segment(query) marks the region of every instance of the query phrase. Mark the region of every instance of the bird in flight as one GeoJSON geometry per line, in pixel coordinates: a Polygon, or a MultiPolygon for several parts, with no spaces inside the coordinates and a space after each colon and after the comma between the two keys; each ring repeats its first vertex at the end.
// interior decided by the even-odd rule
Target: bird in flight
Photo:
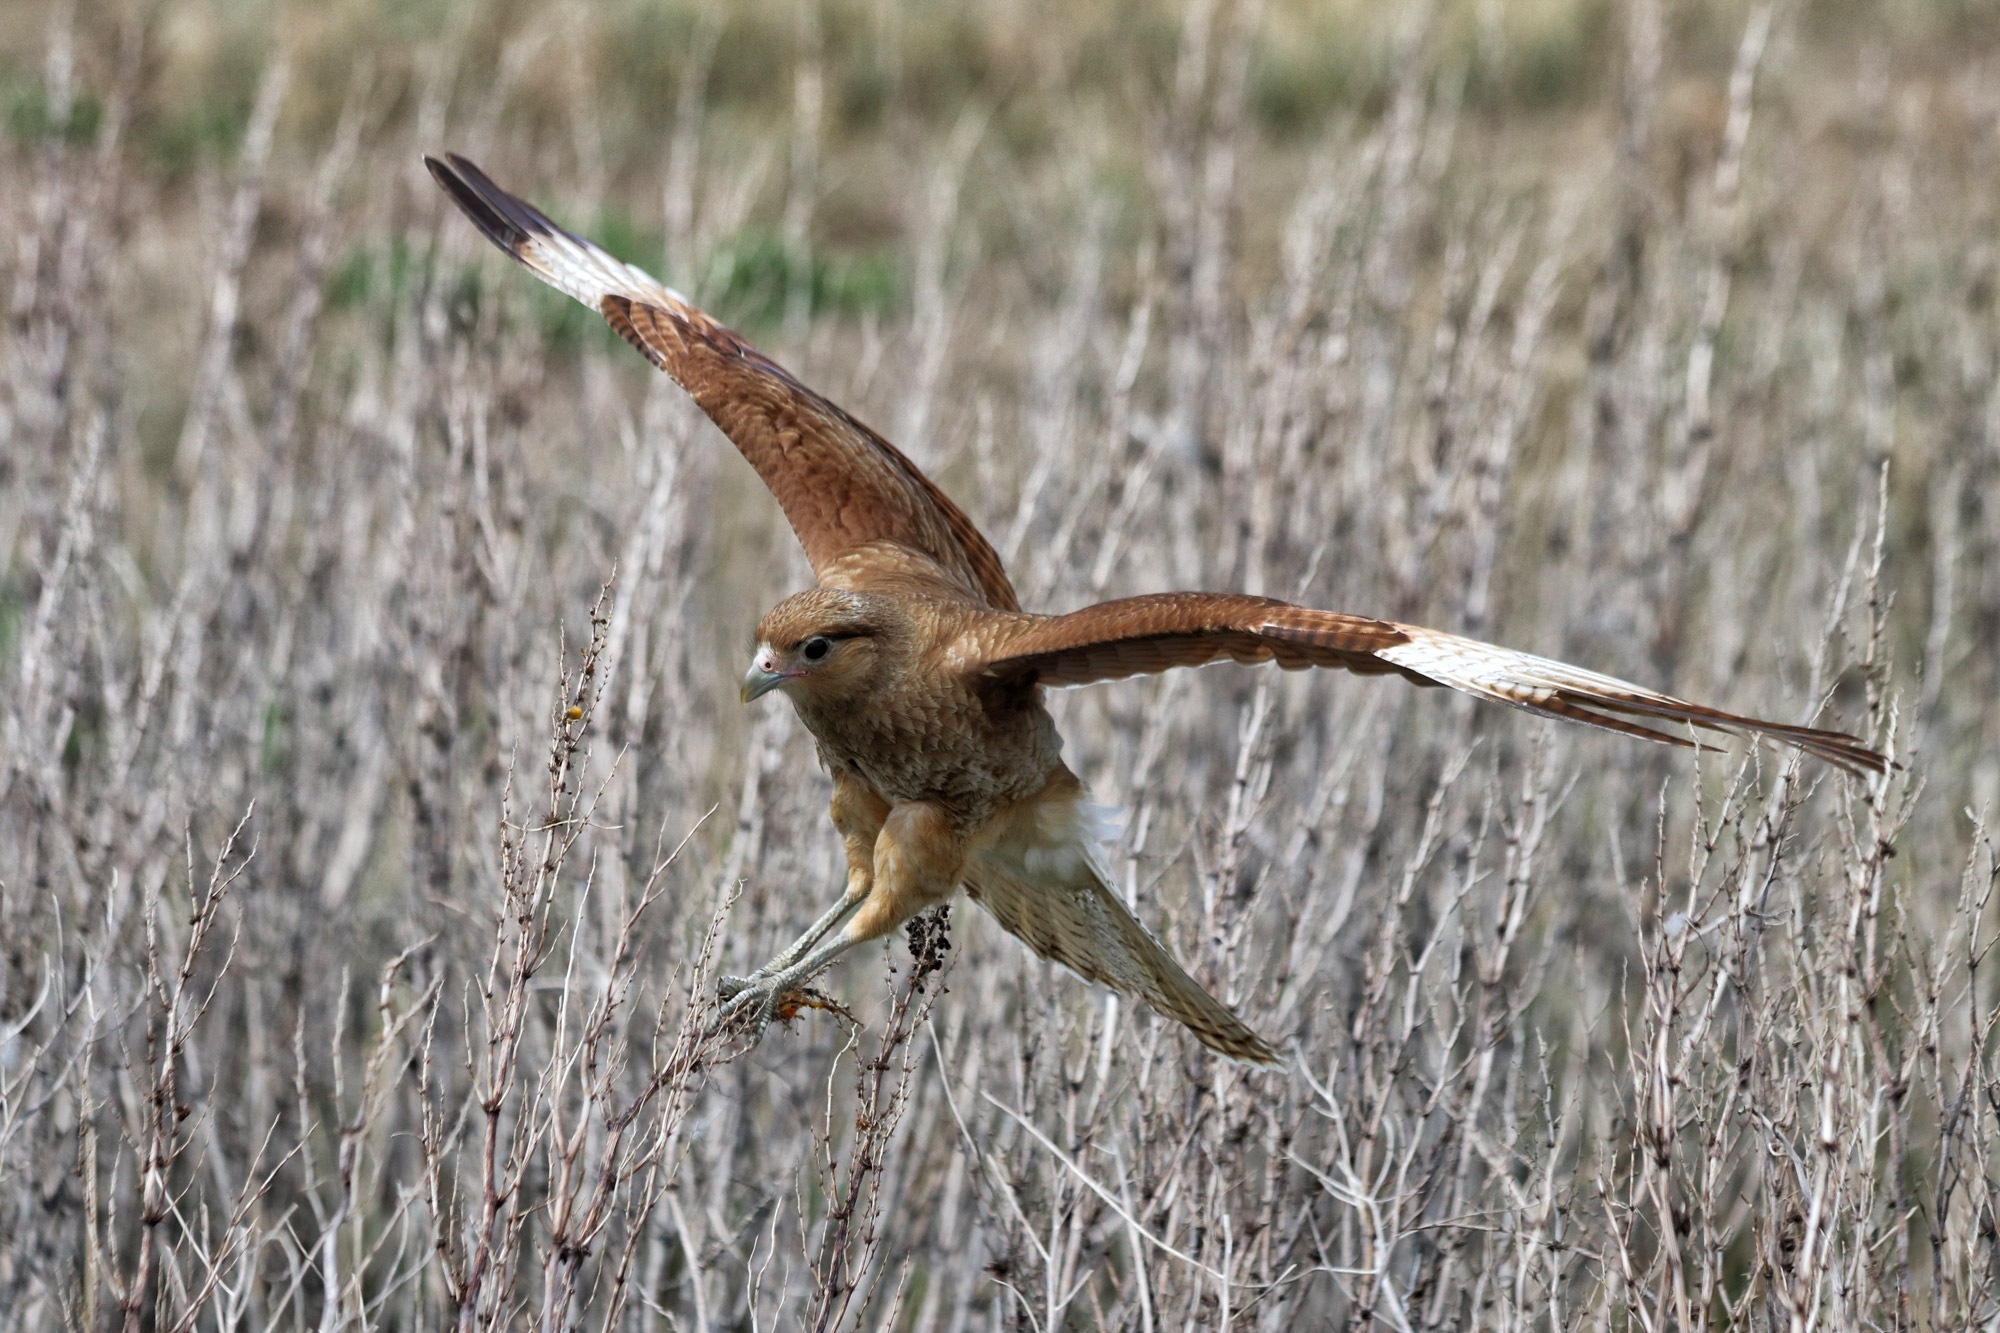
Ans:
{"type": "Polygon", "coordinates": [[[1885,771],[1887,759],[1850,735],[1733,715],[1569,665],[1430,629],[1230,593],[1172,592],[1119,599],[1058,616],[1024,612],[995,552],[967,517],[899,450],[651,276],[558,226],[458,155],[425,160],[436,181],[479,229],[539,278],[602,314],[616,332],[687,391],[761,476],[804,547],[818,586],[783,600],[762,618],[740,696],[745,703],[777,690],[790,698],[832,776],[831,819],[845,846],[845,892],[798,940],[750,978],[725,979],[723,1015],[761,1031],[784,1001],[850,947],[881,937],[962,888],[1004,928],[1045,958],[1148,1004],[1227,1058],[1277,1064],[1278,1052],[1191,977],[1112,891],[1098,809],[1066,764],[1042,691],[1227,660],[1400,677],[1651,740],[1692,747],[1692,729],[1773,738],[1854,773],[1885,771]]]}

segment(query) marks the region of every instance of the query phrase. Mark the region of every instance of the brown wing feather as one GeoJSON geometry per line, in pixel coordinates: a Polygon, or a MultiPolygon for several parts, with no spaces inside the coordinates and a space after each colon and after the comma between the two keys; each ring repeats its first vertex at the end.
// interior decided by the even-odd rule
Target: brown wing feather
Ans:
{"type": "MultiPolygon", "coordinates": [[[[998,610],[1018,609],[1015,593],[995,552],[965,515],[901,452],[656,279],[551,222],[546,216],[494,184],[477,166],[455,154],[424,160],[436,180],[482,232],[544,281],[600,312],[618,333],[684,388],[739,449],[777,499],[819,578],[851,587],[866,584],[874,549],[885,543],[928,559],[948,579],[998,610]]],[[[892,558],[882,563],[906,571],[909,562],[892,558]]]]}
{"type": "Polygon", "coordinates": [[[1781,724],[1723,712],[1563,663],[1434,630],[1316,610],[1269,599],[1230,594],[1170,593],[1112,601],[1059,617],[1010,619],[994,625],[967,654],[970,670],[991,677],[1030,676],[1043,685],[1067,687],[1225,660],[1250,663],[1274,661],[1285,668],[1331,667],[1367,674],[1400,674],[1419,684],[1441,685],[1534,712],[1670,744],[1692,746],[1692,739],[1630,720],[1638,718],[1784,742],[1849,771],[1885,772],[1888,759],[1853,737],[1832,731],[1781,724]]]}
{"type": "Polygon", "coordinates": [[[983,648],[976,669],[993,676],[1033,672],[1042,685],[1068,687],[1226,660],[1249,664],[1275,661],[1289,669],[1319,666],[1387,672],[1398,669],[1372,656],[1380,649],[1407,641],[1400,628],[1387,622],[1312,610],[1269,599],[1235,594],[1163,593],[1106,602],[1063,616],[1012,620],[983,648]]]}

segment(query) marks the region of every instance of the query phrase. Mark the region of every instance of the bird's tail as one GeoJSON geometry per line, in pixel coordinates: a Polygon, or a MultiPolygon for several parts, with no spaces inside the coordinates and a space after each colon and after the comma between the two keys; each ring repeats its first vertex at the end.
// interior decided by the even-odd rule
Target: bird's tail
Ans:
{"type": "Polygon", "coordinates": [[[1068,868],[1070,873],[1023,878],[1021,870],[977,855],[968,868],[966,890],[1000,925],[1044,958],[1064,966],[1082,978],[1144,1001],[1160,1014],[1187,1027],[1203,1045],[1232,1060],[1268,1067],[1283,1063],[1277,1051],[1192,978],[1157,939],[1123,905],[1109,887],[1095,858],[1068,868]]]}

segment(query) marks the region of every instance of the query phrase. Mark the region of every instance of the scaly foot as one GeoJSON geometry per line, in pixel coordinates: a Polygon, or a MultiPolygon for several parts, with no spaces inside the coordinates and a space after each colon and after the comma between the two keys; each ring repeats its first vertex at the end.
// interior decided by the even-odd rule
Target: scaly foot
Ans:
{"type": "Polygon", "coordinates": [[[717,987],[724,1001],[716,1016],[715,1029],[743,1023],[750,1027],[753,1044],[760,1039],[773,1017],[788,1019],[802,1008],[819,1008],[846,1015],[846,1011],[835,1003],[806,988],[806,984],[850,945],[844,938],[822,943],[806,957],[788,966],[761,972],[749,978],[722,978],[717,987]]]}

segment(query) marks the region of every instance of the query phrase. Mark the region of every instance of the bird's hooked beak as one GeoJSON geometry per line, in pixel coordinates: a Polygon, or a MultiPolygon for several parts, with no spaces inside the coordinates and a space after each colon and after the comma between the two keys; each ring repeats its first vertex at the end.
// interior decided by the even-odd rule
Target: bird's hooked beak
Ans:
{"type": "Polygon", "coordinates": [[[740,691],[740,701],[746,705],[801,673],[779,669],[776,656],[767,649],[758,653],[743,679],[740,691]]]}

